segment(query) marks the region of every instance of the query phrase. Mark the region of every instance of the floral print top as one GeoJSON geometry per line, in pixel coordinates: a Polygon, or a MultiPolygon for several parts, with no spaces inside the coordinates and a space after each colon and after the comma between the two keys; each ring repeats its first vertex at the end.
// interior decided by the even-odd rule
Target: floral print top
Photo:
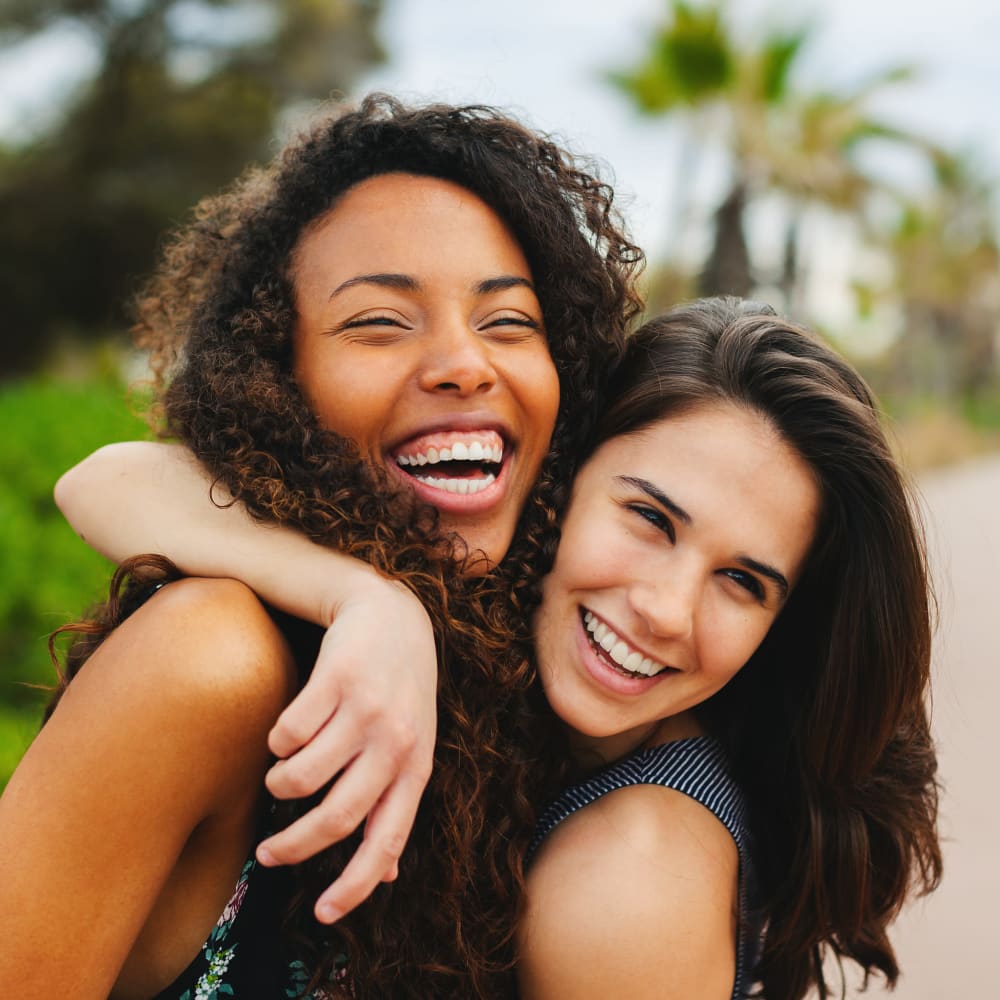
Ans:
{"type": "Polygon", "coordinates": [[[305,993],[309,975],[302,962],[288,960],[283,951],[280,924],[291,882],[287,869],[260,867],[253,857],[244,865],[231,898],[201,950],[185,971],[153,1000],[329,1000],[330,994],[323,990],[305,993]]]}

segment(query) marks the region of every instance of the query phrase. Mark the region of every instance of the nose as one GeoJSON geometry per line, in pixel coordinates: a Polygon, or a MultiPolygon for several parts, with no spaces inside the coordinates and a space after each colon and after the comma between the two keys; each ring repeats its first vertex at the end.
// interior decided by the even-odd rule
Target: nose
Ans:
{"type": "Polygon", "coordinates": [[[453,320],[440,323],[429,337],[419,381],[422,389],[431,392],[450,392],[463,397],[489,391],[499,381],[489,346],[478,332],[463,322],[453,320]]]}
{"type": "Polygon", "coordinates": [[[693,574],[687,576],[673,571],[643,580],[635,579],[629,588],[628,599],[631,610],[640,617],[650,633],[660,638],[684,640],[693,635],[698,593],[698,584],[693,574]]]}

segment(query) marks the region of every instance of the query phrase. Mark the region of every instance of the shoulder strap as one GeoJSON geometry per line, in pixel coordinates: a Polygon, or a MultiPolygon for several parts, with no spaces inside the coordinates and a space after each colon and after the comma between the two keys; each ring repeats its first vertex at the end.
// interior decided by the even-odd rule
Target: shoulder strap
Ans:
{"type": "Polygon", "coordinates": [[[719,744],[709,737],[697,737],[670,742],[629,755],[580,783],[567,788],[544,810],[536,826],[535,834],[529,849],[529,859],[549,833],[568,816],[612,791],[632,785],[653,784],[679,791],[704,805],[723,823],[742,851],[746,849],[746,806],[742,792],[730,774],[724,752],[719,744]]]}

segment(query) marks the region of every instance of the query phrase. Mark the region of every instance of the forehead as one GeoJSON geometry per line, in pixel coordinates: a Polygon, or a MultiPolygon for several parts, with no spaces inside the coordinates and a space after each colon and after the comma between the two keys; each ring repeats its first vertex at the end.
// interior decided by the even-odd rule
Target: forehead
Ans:
{"type": "Polygon", "coordinates": [[[706,402],[666,416],[634,431],[624,433],[603,442],[586,464],[607,467],[622,463],[641,463],[653,469],[661,468],[665,473],[683,463],[694,463],[707,469],[725,466],[731,473],[753,469],[763,455],[780,456],[806,468],[805,462],[765,416],[752,409],[731,402],[706,402]]]}
{"type": "Polygon", "coordinates": [[[312,267],[344,266],[363,272],[371,268],[411,273],[414,269],[432,267],[451,256],[450,265],[531,275],[519,243],[499,215],[475,194],[450,180],[403,173],[390,173],[369,178],[353,186],[303,232],[293,254],[294,270],[298,278],[307,278],[312,267]],[[456,261],[454,257],[459,247],[463,248],[456,261]]]}

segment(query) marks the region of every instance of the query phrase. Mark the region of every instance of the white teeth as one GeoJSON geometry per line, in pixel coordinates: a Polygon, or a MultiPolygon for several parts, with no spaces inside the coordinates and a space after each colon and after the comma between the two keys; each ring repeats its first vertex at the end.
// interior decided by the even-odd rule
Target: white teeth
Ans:
{"type": "Polygon", "coordinates": [[[493,474],[489,474],[481,479],[441,478],[424,475],[416,475],[415,478],[422,483],[436,489],[455,494],[475,494],[482,491],[495,482],[496,478],[493,474]]]}
{"type": "Polygon", "coordinates": [[[398,455],[395,460],[399,466],[421,466],[446,461],[468,461],[481,462],[485,461],[498,464],[502,461],[503,453],[502,445],[485,445],[479,441],[457,442],[449,447],[440,448],[430,447],[426,451],[408,455],[398,455]]]}
{"type": "Polygon", "coordinates": [[[633,651],[630,652],[621,665],[626,669],[635,672],[642,663],[643,657],[640,653],[633,651]]]}
{"type": "Polygon", "coordinates": [[[624,642],[618,641],[614,645],[609,652],[610,657],[619,665],[623,665],[630,652],[629,648],[624,642]]]}
{"type": "Polygon", "coordinates": [[[655,662],[632,649],[606,625],[600,621],[591,612],[585,611],[584,620],[587,631],[591,633],[595,643],[608,653],[612,660],[629,672],[653,676],[665,669],[664,665],[655,662]]]}

